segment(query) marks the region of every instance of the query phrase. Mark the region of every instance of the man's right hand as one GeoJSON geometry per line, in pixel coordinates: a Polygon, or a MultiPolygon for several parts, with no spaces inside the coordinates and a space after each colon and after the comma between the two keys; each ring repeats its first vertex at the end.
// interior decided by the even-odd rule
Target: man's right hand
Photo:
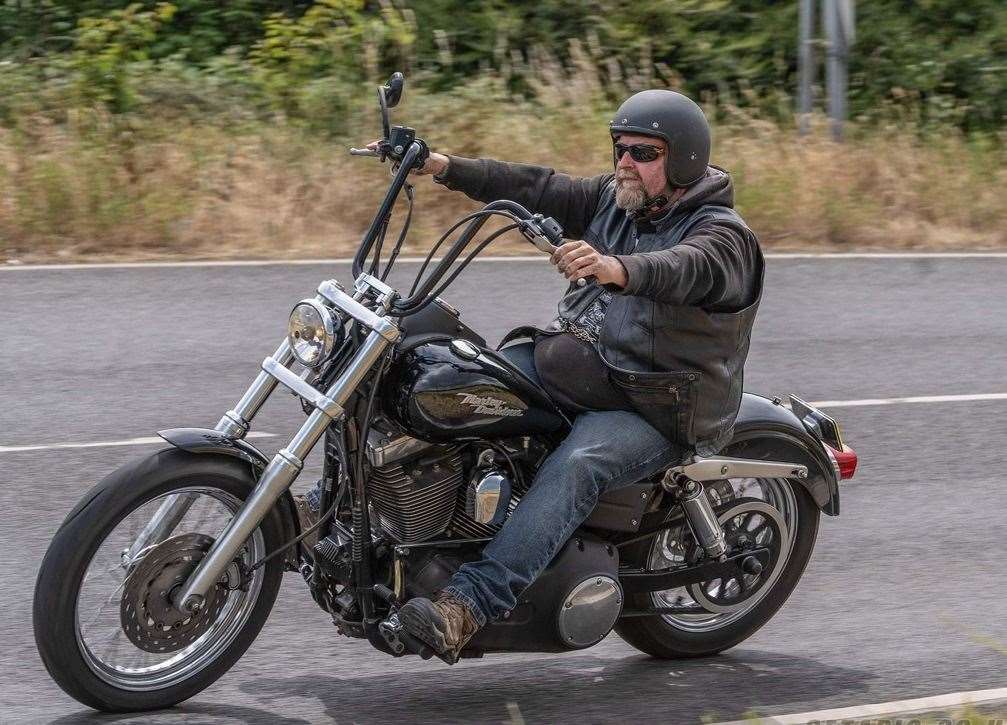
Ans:
{"type": "MultiPolygon", "coordinates": [[[[431,151],[423,166],[419,169],[413,170],[411,173],[415,175],[441,175],[447,170],[449,163],[449,159],[446,155],[431,151]]],[[[365,147],[371,150],[377,151],[379,141],[372,141],[365,147]]]]}

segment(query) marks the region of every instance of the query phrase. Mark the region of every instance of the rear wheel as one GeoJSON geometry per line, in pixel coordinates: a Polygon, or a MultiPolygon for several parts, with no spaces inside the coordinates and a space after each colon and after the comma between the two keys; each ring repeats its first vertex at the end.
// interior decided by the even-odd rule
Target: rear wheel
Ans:
{"type": "MultiPolygon", "coordinates": [[[[805,490],[786,479],[730,479],[705,485],[728,539],[729,552],[751,547],[768,548],[772,552],[770,565],[759,573],[709,581],[660,592],[628,595],[626,609],[637,610],[660,608],[666,610],[664,614],[623,618],[616,627],[617,633],[632,646],[654,656],[664,658],[681,658],[711,655],[740,643],[762,627],[780,608],[796,586],[811,555],[817,535],[820,511],[805,490]]],[[[661,534],[632,546],[623,554],[623,563],[634,568],[664,569],[693,564],[701,553],[684,518],[661,534]]]]}
{"type": "Polygon", "coordinates": [[[246,463],[234,459],[170,449],[113,473],[89,493],[58,530],[42,563],[35,591],[34,626],[37,646],[50,675],[69,694],[86,705],[106,711],[148,710],[171,706],[194,695],[223,675],[251,644],[267,618],[279,588],[283,567],[280,556],[249,574],[249,565],[282,544],[283,523],[275,509],[252,535],[197,614],[187,614],[173,607],[172,594],[193,570],[256,484],[246,463]],[[139,551],[130,551],[134,541],[165,501],[173,496],[184,497],[189,506],[174,529],[139,551]]]}

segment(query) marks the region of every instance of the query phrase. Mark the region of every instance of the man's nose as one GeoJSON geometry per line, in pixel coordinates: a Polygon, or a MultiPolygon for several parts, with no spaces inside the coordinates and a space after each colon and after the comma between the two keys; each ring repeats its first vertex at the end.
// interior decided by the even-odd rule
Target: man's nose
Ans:
{"type": "Polygon", "coordinates": [[[630,154],[626,152],[618,159],[617,168],[622,168],[631,169],[635,170],[635,165],[630,154]]]}

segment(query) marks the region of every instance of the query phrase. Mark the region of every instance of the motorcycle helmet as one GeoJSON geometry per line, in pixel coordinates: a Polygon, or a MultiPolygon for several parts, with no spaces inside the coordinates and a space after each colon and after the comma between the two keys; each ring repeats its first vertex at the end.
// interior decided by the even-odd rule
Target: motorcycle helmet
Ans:
{"type": "MultiPolygon", "coordinates": [[[[665,173],[671,187],[688,187],[703,178],[709,161],[711,141],[709,125],[703,112],[697,104],[684,95],[674,91],[654,89],[636,93],[621,104],[610,124],[610,132],[613,138],[620,133],[631,133],[661,138],[667,143],[668,149],[665,155],[665,173]]],[[[613,161],[618,161],[613,152],[613,161]]]]}

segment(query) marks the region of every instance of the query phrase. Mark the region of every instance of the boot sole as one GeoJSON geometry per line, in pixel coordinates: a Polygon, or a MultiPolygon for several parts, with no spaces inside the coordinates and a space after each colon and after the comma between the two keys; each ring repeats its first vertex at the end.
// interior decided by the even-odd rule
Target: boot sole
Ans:
{"type": "Polygon", "coordinates": [[[440,655],[448,654],[449,648],[445,640],[444,633],[434,624],[441,618],[431,601],[423,599],[412,599],[401,608],[398,613],[399,619],[402,625],[407,632],[432,648],[440,655]]]}

